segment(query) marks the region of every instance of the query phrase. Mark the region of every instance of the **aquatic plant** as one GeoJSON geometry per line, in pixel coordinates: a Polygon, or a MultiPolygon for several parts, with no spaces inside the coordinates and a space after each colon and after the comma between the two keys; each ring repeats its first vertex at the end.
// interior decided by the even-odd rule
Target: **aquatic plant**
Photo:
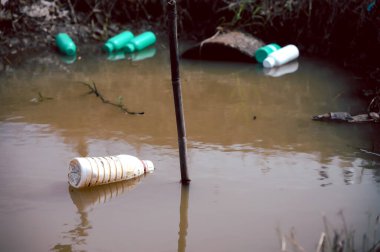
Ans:
{"type": "MultiPolygon", "coordinates": [[[[354,228],[349,228],[342,211],[338,212],[342,224],[342,228],[333,228],[331,223],[328,221],[326,216],[323,216],[324,231],[322,231],[318,242],[316,245],[316,252],[376,252],[380,251],[380,235],[379,231],[380,217],[379,215],[373,216],[368,213],[368,227],[366,232],[361,235],[356,233],[354,228]],[[357,238],[360,238],[359,242],[357,244],[357,238]]],[[[291,251],[298,252],[305,252],[305,250],[297,239],[294,227],[290,230],[289,234],[283,234],[279,228],[277,228],[277,232],[280,239],[281,252],[291,251]]]]}

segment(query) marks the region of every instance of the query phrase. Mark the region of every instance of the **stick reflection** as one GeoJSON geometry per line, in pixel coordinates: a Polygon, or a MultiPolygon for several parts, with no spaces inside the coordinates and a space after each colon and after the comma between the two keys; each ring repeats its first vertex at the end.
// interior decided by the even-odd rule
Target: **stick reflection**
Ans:
{"type": "Polygon", "coordinates": [[[188,225],[188,210],[189,190],[189,185],[182,185],[181,190],[180,211],[180,216],[179,229],[178,236],[179,234],[178,243],[178,252],[184,252],[186,249],[186,240],[188,225]]]}

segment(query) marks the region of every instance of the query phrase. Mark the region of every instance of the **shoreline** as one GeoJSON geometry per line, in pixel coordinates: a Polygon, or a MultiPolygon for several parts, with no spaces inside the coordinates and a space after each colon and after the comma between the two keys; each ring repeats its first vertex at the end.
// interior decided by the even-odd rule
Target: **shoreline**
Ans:
{"type": "MultiPolygon", "coordinates": [[[[244,31],[266,42],[274,41],[282,45],[293,43],[298,46],[302,55],[325,59],[332,62],[353,73],[354,78],[359,80],[363,89],[373,88],[373,92],[380,92],[380,67],[373,53],[373,48],[378,50],[380,45],[380,31],[372,30],[380,20],[375,14],[380,4],[375,4],[369,12],[367,5],[359,1],[350,2],[344,9],[339,9],[341,3],[331,3],[323,1],[308,1],[313,6],[308,6],[303,3],[294,3],[290,6],[271,5],[269,1],[263,0],[242,5],[237,13],[238,5],[232,1],[230,5],[218,2],[213,4],[203,0],[196,4],[179,1],[177,5],[178,19],[178,29],[180,38],[199,42],[213,35],[218,28],[244,31]],[[356,29],[363,28],[358,34],[354,34],[349,28],[345,21],[346,16],[354,18],[349,26],[355,26],[356,29]],[[329,20],[321,21],[321,15],[328,15],[332,13],[338,13],[329,20]],[[263,9],[252,16],[247,16],[255,7],[263,9]],[[265,18],[267,23],[254,22],[265,18]],[[309,8],[309,13],[304,13],[305,8],[309,8]],[[324,31],[320,31],[320,27],[324,27],[324,31]],[[368,48],[361,45],[368,44],[368,48]],[[347,7],[357,7],[352,9],[347,7]],[[322,33],[325,37],[321,38],[322,33]],[[302,21],[304,26],[300,25],[302,21]]],[[[30,0],[22,1],[1,1],[0,24],[3,28],[0,32],[0,74],[7,69],[9,65],[17,65],[24,54],[43,52],[47,50],[54,50],[55,45],[54,36],[61,31],[69,34],[77,45],[91,43],[102,43],[110,37],[124,30],[132,30],[137,33],[147,30],[151,30],[158,34],[166,34],[166,6],[159,1],[148,1],[144,4],[139,1],[133,1],[123,5],[123,1],[115,0],[111,7],[106,0],[82,1],[71,0],[67,1],[55,0],[51,2],[39,0],[35,1],[30,0]]]]}

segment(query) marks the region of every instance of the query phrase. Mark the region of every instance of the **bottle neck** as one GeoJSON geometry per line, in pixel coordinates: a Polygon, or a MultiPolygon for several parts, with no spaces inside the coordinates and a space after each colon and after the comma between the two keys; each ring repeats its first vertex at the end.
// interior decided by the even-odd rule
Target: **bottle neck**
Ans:
{"type": "Polygon", "coordinates": [[[267,68],[271,68],[275,66],[275,61],[272,57],[268,56],[263,62],[263,66],[267,68]]]}

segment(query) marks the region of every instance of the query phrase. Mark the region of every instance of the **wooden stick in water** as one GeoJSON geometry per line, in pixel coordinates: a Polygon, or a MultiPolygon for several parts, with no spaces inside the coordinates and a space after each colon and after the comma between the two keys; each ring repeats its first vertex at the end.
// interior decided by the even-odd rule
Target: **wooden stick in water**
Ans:
{"type": "Polygon", "coordinates": [[[182,100],[181,84],[180,80],[179,67],[178,44],[177,33],[177,19],[176,0],[168,0],[168,23],[170,51],[171,69],[171,74],[172,84],[175,106],[176,119],[178,136],[179,150],[180,163],[181,175],[181,180],[182,184],[186,184],[190,182],[187,169],[187,160],[186,137],[185,122],[184,118],[182,100]]]}

